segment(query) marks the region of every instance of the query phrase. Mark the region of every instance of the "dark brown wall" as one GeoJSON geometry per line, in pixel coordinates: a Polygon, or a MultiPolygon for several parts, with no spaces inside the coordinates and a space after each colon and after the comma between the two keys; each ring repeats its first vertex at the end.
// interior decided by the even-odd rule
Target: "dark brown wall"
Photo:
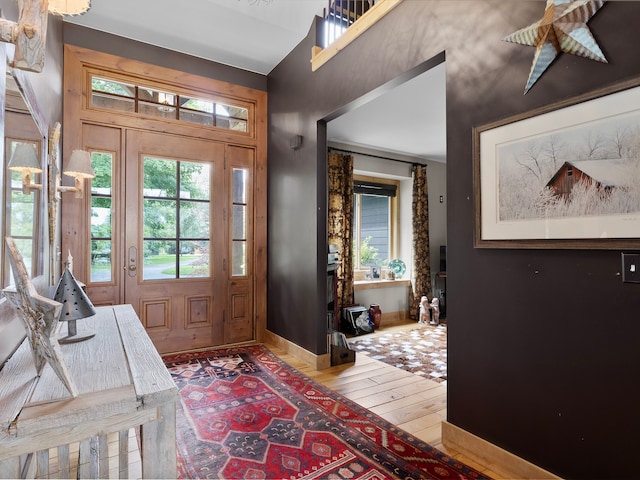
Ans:
{"type": "Polygon", "coordinates": [[[621,478],[635,476],[637,433],[640,429],[635,383],[640,376],[639,339],[640,286],[621,283],[620,251],[532,250],[474,249],[472,127],[588,92],[640,74],[637,46],[640,40],[640,2],[608,2],[589,24],[610,63],[604,64],[563,53],[526,95],[522,95],[535,49],[500,41],[504,36],[542,18],[545,2],[501,1],[436,1],[406,0],[392,12],[314,74],[308,62],[313,40],[307,37],[269,76],[270,125],[269,130],[269,329],[317,353],[324,353],[324,266],[326,250],[326,189],[323,128],[316,123],[363,95],[444,50],[447,70],[448,202],[448,421],[566,478],[621,478]],[[294,152],[288,146],[292,135],[304,135],[303,148],[294,152]]]}
{"type": "Polygon", "coordinates": [[[230,83],[260,90],[266,90],[266,77],[261,75],[203,59],[113,35],[70,23],[64,23],[64,43],[80,46],[86,48],[164,67],[209,78],[212,78],[230,83]]]}

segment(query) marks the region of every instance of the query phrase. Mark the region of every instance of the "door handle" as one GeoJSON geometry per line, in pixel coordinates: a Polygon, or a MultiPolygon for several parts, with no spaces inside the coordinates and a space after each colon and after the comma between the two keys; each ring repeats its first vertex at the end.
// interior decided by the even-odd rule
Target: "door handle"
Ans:
{"type": "Polygon", "coordinates": [[[131,277],[135,277],[137,274],[137,247],[131,246],[128,250],[128,275],[131,277]]]}

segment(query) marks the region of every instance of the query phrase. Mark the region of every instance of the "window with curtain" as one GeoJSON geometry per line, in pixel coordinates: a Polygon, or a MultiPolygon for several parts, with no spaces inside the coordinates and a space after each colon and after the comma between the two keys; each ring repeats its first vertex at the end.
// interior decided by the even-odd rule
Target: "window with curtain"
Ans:
{"type": "Polygon", "coordinates": [[[398,182],[379,178],[371,179],[366,179],[355,177],[354,182],[353,256],[355,269],[365,269],[371,266],[384,265],[391,259],[395,257],[395,231],[397,231],[397,202],[398,182]]]}

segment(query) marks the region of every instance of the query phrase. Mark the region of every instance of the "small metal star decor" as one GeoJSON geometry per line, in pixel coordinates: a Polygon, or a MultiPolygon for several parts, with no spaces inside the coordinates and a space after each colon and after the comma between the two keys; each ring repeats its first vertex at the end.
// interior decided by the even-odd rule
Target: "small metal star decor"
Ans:
{"type": "Polygon", "coordinates": [[[524,91],[525,95],[560,53],[564,52],[607,63],[606,59],[588,27],[587,23],[604,4],[605,0],[547,0],[543,18],[534,24],[519,30],[504,38],[504,41],[537,47],[529,77],[524,91]]]}
{"type": "Polygon", "coordinates": [[[38,294],[30,280],[21,255],[11,237],[6,237],[9,257],[15,281],[15,289],[7,288],[2,291],[17,309],[25,325],[33,355],[37,376],[41,374],[43,368],[47,362],[74,398],[78,395],[78,391],[71,377],[56,337],[62,304],[38,294]]]}

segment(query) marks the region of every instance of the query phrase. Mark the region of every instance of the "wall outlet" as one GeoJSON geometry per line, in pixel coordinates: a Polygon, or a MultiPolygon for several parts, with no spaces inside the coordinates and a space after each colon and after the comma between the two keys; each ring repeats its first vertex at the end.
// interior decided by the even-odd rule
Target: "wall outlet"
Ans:
{"type": "Polygon", "coordinates": [[[640,254],[622,253],[622,281],[626,283],[640,283],[640,254]]]}

